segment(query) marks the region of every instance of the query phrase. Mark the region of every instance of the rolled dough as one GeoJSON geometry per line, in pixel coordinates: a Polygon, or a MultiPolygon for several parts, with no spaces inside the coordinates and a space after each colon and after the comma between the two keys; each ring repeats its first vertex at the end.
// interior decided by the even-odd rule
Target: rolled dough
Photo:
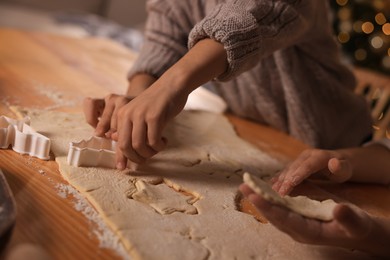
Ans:
{"type": "Polygon", "coordinates": [[[66,164],[66,156],[70,142],[89,138],[94,131],[85,122],[82,114],[71,114],[49,111],[29,111],[33,128],[51,138],[53,152],[59,165],[61,175],[87,198],[93,206],[103,217],[108,225],[117,235],[128,251],[132,259],[323,259],[327,259],[329,255],[347,258],[359,256],[359,254],[337,248],[309,246],[298,243],[269,224],[261,224],[253,217],[237,210],[238,187],[242,180],[243,168],[250,168],[256,176],[271,175],[283,167],[280,163],[238,137],[228,120],[223,116],[206,112],[182,112],[166,127],[164,135],[168,140],[168,147],[135,171],[128,170],[122,171],[101,168],[73,167],[66,164]]]}
{"type": "Polygon", "coordinates": [[[298,196],[294,197],[286,196],[282,197],[276,192],[265,182],[259,178],[250,174],[246,172],[243,176],[243,179],[246,184],[265,199],[271,202],[287,208],[301,215],[309,218],[313,218],[325,221],[331,221],[333,218],[333,210],[337,203],[330,199],[322,201],[313,200],[305,196],[298,196]]]}

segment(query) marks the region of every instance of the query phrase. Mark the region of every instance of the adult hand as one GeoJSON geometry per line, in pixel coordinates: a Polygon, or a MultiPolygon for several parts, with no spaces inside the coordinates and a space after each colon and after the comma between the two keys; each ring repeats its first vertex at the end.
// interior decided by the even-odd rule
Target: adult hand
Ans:
{"type": "Polygon", "coordinates": [[[343,182],[351,178],[353,170],[351,164],[340,152],[336,151],[313,149],[308,149],[301,153],[296,160],[295,160],[275,176],[271,181],[273,184],[273,189],[281,194],[282,196],[287,194],[295,187],[308,177],[314,174],[320,174],[325,176],[331,180],[338,182],[343,182]]]}
{"type": "Polygon", "coordinates": [[[117,128],[117,116],[118,110],[132,100],[134,98],[121,95],[111,94],[102,99],[84,98],[83,108],[85,117],[88,124],[95,128],[95,136],[104,136],[111,139],[111,135],[116,132],[117,128]]]}

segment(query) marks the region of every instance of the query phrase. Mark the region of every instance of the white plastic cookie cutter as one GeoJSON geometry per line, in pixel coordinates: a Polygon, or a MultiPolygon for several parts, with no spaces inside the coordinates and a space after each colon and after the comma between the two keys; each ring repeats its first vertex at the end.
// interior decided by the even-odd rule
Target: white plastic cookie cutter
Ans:
{"type": "Polygon", "coordinates": [[[72,166],[97,167],[116,168],[116,142],[110,139],[99,137],[94,136],[86,140],[83,140],[79,142],[71,142],[67,158],[67,163],[72,166]]]}
{"type": "Polygon", "coordinates": [[[14,119],[4,116],[0,116],[0,149],[8,149],[11,144],[13,150],[21,154],[27,154],[36,157],[40,159],[46,160],[50,159],[49,152],[50,154],[50,146],[51,144],[50,139],[43,135],[38,133],[32,128],[30,126],[30,119],[29,117],[19,120],[14,119]]]}

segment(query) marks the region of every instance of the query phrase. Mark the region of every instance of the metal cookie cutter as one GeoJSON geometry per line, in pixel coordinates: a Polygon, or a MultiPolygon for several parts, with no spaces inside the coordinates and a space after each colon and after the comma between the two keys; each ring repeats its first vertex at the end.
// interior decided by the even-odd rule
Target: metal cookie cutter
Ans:
{"type": "Polygon", "coordinates": [[[27,117],[22,120],[18,120],[6,117],[7,116],[0,116],[0,149],[8,149],[11,144],[13,150],[21,154],[27,154],[36,157],[40,159],[46,160],[50,159],[49,152],[50,154],[50,139],[41,134],[37,133],[34,129],[29,126],[30,119],[27,117]]]}
{"type": "Polygon", "coordinates": [[[89,139],[78,142],[71,142],[67,158],[67,162],[69,165],[79,167],[79,166],[92,167],[116,168],[116,161],[115,157],[116,145],[117,144],[114,140],[94,136],[89,139]]]}

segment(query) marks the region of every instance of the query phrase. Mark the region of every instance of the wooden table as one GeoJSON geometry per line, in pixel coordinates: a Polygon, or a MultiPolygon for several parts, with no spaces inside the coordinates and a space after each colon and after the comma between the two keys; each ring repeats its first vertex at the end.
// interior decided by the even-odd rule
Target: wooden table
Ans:
{"type": "MultiPolygon", "coordinates": [[[[60,110],[80,110],[82,99],[87,96],[101,97],[111,92],[124,93],[127,83],[125,75],[135,58],[134,54],[120,45],[104,39],[74,39],[34,32],[17,31],[9,29],[0,29],[0,114],[14,116],[8,106],[16,105],[39,108],[50,108],[60,110]]],[[[57,164],[53,161],[43,161],[16,153],[11,150],[0,150],[0,164],[14,194],[17,202],[17,219],[13,234],[8,246],[8,250],[21,243],[31,243],[43,247],[46,252],[55,259],[117,259],[121,258],[112,250],[99,248],[99,241],[93,233],[94,224],[75,208],[72,198],[64,198],[60,196],[56,187],[60,184],[66,184],[59,173],[57,164]]],[[[273,156],[283,161],[291,160],[307,146],[278,131],[233,116],[229,116],[239,135],[273,156]]],[[[325,189],[350,201],[377,215],[390,217],[390,193],[387,188],[373,185],[359,185],[355,184],[341,185],[321,184],[325,189]]],[[[303,193],[312,193],[315,189],[302,187],[303,193]]]]}

